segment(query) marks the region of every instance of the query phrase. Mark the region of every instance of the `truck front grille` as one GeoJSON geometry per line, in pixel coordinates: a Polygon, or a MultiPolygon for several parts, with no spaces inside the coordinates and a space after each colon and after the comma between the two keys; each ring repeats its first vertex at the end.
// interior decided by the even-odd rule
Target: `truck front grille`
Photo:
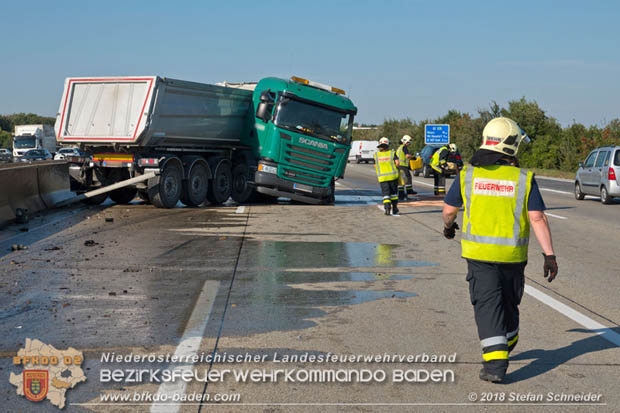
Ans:
{"type": "Polygon", "coordinates": [[[328,172],[333,168],[334,164],[335,155],[322,152],[297,145],[287,143],[285,153],[285,161],[295,165],[320,172],[328,172]]]}

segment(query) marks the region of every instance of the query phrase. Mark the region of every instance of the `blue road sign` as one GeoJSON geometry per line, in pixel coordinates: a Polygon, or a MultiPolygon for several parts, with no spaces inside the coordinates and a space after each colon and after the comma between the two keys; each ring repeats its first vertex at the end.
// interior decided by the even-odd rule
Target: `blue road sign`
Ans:
{"type": "Polygon", "coordinates": [[[425,124],[425,144],[449,144],[450,140],[450,124],[425,124]]]}

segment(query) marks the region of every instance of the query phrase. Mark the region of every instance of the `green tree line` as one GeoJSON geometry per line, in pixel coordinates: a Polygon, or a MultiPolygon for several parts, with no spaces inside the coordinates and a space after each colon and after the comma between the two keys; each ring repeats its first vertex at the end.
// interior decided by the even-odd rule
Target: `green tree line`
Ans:
{"type": "Polygon", "coordinates": [[[15,113],[17,114],[5,115],[0,115],[0,148],[12,148],[12,138],[14,134],[15,125],[38,124],[43,124],[54,125],[56,119],[52,117],[45,117],[30,113],[15,113]]]}
{"type": "Polygon", "coordinates": [[[520,100],[510,101],[507,107],[502,107],[493,101],[487,109],[479,109],[476,117],[453,109],[438,119],[427,119],[417,122],[408,118],[399,120],[388,119],[374,129],[353,130],[353,140],[378,140],[382,135],[389,138],[395,148],[401,137],[406,134],[410,135],[413,139],[411,147],[415,151],[419,151],[424,145],[424,125],[432,123],[439,124],[450,124],[450,141],[456,143],[463,157],[467,162],[480,145],[482,140],[482,131],[487,122],[495,117],[506,116],[516,121],[526,132],[533,141],[529,144],[521,144],[519,151],[519,160],[522,167],[575,171],[591,150],[599,146],[620,145],[620,119],[614,119],[605,127],[593,126],[587,127],[577,122],[564,128],[554,118],[550,116],[535,102],[521,98],[520,100]]]}

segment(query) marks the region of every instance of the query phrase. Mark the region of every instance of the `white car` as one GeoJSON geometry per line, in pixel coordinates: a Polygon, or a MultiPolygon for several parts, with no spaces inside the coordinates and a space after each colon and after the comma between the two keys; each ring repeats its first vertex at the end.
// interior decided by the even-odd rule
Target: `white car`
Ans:
{"type": "Polygon", "coordinates": [[[55,160],[63,160],[68,156],[80,156],[80,151],[76,148],[62,148],[55,154],[54,159],[55,160]]]}

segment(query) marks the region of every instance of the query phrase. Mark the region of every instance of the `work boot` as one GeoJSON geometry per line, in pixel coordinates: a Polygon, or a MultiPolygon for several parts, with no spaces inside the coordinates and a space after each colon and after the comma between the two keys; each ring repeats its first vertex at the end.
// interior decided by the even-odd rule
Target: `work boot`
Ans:
{"type": "Polygon", "coordinates": [[[390,216],[391,214],[391,203],[385,203],[384,205],[385,211],[385,215],[390,216]]]}
{"type": "Polygon", "coordinates": [[[496,383],[500,383],[504,380],[504,376],[503,375],[501,376],[497,374],[488,372],[483,368],[482,367],[479,374],[479,378],[482,380],[491,382],[496,383]]]}
{"type": "Polygon", "coordinates": [[[399,215],[399,210],[397,206],[393,206],[392,211],[392,215],[397,216],[399,215]]]}
{"type": "Polygon", "coordinates": [[[418,192],[412,189],[411,188],[408,192],[409,195],[416,195],[417,193],[418,192]]]}

